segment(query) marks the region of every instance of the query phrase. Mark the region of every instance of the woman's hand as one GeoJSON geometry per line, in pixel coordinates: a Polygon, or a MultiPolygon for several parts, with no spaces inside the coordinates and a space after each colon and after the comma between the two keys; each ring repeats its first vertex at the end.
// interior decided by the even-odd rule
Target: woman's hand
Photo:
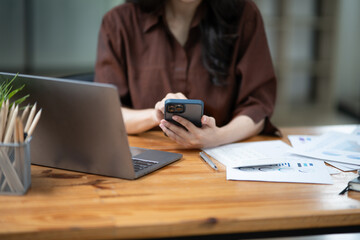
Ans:
{"type": "Polygon", "coordinates": [[[159,125],[161,120],[164,118],[164,104],[167,99],[187,99],[182,93],[168,93],[166,97],[157,103],[154,108],[144,109],[132,109],[124,107],[121,108],[126,129],[128,134],[137,134],[151,129],[159,125]]]}
{"type": "Polygon", "coordinates": [[[256,135],[262,131],[264,127],[265,119],[263,119],[255,123],[249,116],[243,115],[237,115],[227,124],[221,127],[217,127],[215,119],[209,116],[203,115],[201,119],[202,126],[201,128],[197,127],[191,122],[186,119],[179,116],[173,116],[172,119],[186,128],[178,126],[163,119],[164,117],[164,107],[166,99],[188,99],[181,93],[170,93],[155,105],[156,122],[160,122],[159,126],[168,137],[179,144],[187,148],[208,148],[243,140],[256,135]]]}
{"type": "Polygon", "coordinates": [[[238,141],[243,140],[256,135],[260,133],[263,129],[265,120],[264,119],[256,123],[249,117],[244,115],[238,115],[226,125],[222,127],[218,127],[217,128],[215,118],[204,115],[201,120],[202,124],[200,129],[187,120],[178,116],[173,116],[173,120],[174,120],[184,126],[187,130],[181,127],[166,121],[167,120],[161,120],[159,126],[169,138],[182,145],[188,148],[204,148],[213,147],[238,141]]]}
{"type": "Polygon", "coordinates": [[[181,93],[168,93],[162,100],[156,103],[155,108],[155,118],[159,123],[164,117],[164,109],[165,101],[168,99],[187,99],[185,95],[181,93]]]}
{"type": "Polygon", "coordinates": [[[173,116],[173,120],[179,123],[187,129],[187,130],[181,127],[171,123],[165,120],[164,119],[160,121],[160,127],[168,137],[179,144],[184,146],[187,148],[194,148],[213,147],[218,145],[218,137],[220,129],[216,125],[215,118],[204,115],[201,120],[202,124],[201,128],[196,127],[193,123],[179,116],[173,116]]]}

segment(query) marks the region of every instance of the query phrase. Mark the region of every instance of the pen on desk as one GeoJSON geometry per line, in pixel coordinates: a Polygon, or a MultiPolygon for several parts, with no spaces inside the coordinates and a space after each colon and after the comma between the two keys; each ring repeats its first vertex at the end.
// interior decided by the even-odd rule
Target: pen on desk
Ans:
{"type": "Polygon", "coordinates": [[[200,152],[200,157],[207,163],[215,170],[217,171],[218,169],[217,167],[212,161],[204,152],[200,152]]]}

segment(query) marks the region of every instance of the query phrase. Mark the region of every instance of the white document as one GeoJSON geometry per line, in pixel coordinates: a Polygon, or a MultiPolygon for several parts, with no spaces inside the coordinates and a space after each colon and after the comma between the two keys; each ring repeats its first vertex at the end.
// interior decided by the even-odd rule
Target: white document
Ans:
{"type": "Polygon", "coordinates": [[[309,144],[316,140],[318,137],[319,136],[305,135],[289,135],[288,138],[291,144],[294,148],[301,147],[302,147],[307,144],[309,144]]]}
{"type": "Polygon", "coordinates": [[[293,148],[278,139],[277,141],[267,141],[244,143],[236,143],[208,149],[203,149],[205,152],[226,166],[227,176],[227,180],[239,180],[262,181],[314,183],[330,184],[332,183],[331,177],[323,161],[308,158],[290,154],[288,152],[293,148]]]}
{"type": "Polygon", "coordinates": [[[286,182],[309,183],[328,184],[332,184],[332,180],[330,175],[323,161],[315,160],[310,159],[292,155],[282,157],[282,163],[277,165],[269,166],[245,167],[235,168],[227,167],[227,180],[265,181],[278,182],[286,182]]]}
{"type": "Polygon", "coordinates": [[[353,135],[357,135],[360,136],[360,126],[358,126],[352,133],[353,135]]]}
{"type": "Polygon", "coordinates": [[[330,175],[339,174],[342,172],[343,171],[341,171],[336,168],[330,166],[326,166],[328,171],[330,175]]]}
{"type": "Polygon", "coordinates": [[[237,167],[254,166],[265,165],[278,164],[282,161],[276,156],[280,156],[286,153],[290,147],[285,143],[279,140],[274,141],[262,141],[258,142],[238,143],[230,144],[218,147],[212,148],[203,149],[206,153],[220,162],[224,165],[228,167],[237,167]]]}
{"type": "Polygon", "coordinates": [[[360,135],[338,133],[336,132],[332,132],[320,136],[316,139],[310,144],[305,144],[301,147],[294,148],[291,152],[299,155],[321,159],[331,161],[356,165],[360,165],[360,135]]]}
{"type": "MultiPolygon", "coordinates": [[[[313,143],[319,136],[305,135],[289,135],[288,138],[294,148],[304,147],[304,145],[308,144],[308,145],[313,143]]],[[[351,171],[355,170],[360,169],[360,165],[349,164],[347,163],[343,163],[331,161],[327,161],[325,162],[343,171],[351,171]]],[[[334,172],[339,173],[335,171],[332,171],[329,173],[334,174],[334,172]]]]}
{"type": "Polygon", "coordinates": [[[324,161],[327,163],[333,166],[334,167],[339,169],[343,171],[353,171],[359,169],[360,169],[360,165],[356,165],[352,164],[343,163],[332,161],[324,161]]]}

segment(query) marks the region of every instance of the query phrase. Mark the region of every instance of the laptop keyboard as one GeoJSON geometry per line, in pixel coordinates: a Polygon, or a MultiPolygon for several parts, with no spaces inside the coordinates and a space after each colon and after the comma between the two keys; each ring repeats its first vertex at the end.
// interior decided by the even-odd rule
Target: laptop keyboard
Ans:
{"type": "Polygon", "coordinates": [[[154,165],[158,163],[159,162],[152,161],[148,161],[133,159],[133,161],[135,172],[137,172],[147,168],[154,165]]]}

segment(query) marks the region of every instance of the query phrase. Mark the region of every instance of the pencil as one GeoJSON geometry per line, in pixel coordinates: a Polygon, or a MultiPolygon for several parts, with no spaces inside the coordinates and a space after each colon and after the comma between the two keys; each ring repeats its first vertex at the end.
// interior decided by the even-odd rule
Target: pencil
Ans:
{"type": "Polygon", "coordinates": [[[5,104],[4,101],[1,107],[0,114],[0,142],[2,139],[3,134],[4,130],[3,123],[5,121],[4,118],[5,104]]]}
{"type": "Polygon", "coordinates": [[[37,103],[35,103],[32,108],[28,117],[27,122],[24,129],[25,132],[28,132],[31,124],[33,122],[34,114],[35,116],[36,107],[37,103]]]}
{"type": "Polygon", "coordinates": [[[2,133],[0,141],[2,141],[4,137],[6,130],[6,123],[8,119],[8,112],[9,102],[7,99],[4,104],[3,118],[2,125],[2,133]]]}
{"type": "Polygon", "coordinates": [[[10,123],[13,115],[14,113],[15,108],[15,104],[14,103],[10,109],[10,110],[8,114],[8,122],[6,124],[5,129],[8,129],[10,123]]]}
{"type": "Polygon", "coordinates": [[[23,123],[19,118],[18,121],[18,125],[17,123],[18,131],[18,138],[20,143],[23,143],[24,141],[24,134],[23,123]]]}
{"type": "Polygon", "coordinates": [[[5,104],[4,113],[4,120],[2,124],[3,124],[3,129],[5,132],[5,128],[7,120],[9,107],[9,100],[6,100],[5,104]]]}
{"type": "Polygon", "coordinates": [[[9,119],[9,123],[7,127],[6,132],[3,143],[9,143],[11,139],[13,133],[13,129],[18,112],[18,106],[16,106],[11,119],[9,119]]]}
{"type": "Polygon", "coordinates": [[[19,143],[19,139],[18,124],[19,119],[17,116],[15,120],[15,125],[13,129],[14,131],[14,143],[19,143]]]}
{"type": "Polygon", "coordinates": [[[23,121],[24,123],[26,116],[27,116],[29,111],[30,105],[28,104],[24,110],[21,117],[21,121],[23,121]]]}
{"type": "Polygon", "coordinates": [[[32,134],[39,120],[41,115],[42,109],[40,109],[36,115],[27,133],[27,135],[26,140],[31,137],[32,134]]]}

